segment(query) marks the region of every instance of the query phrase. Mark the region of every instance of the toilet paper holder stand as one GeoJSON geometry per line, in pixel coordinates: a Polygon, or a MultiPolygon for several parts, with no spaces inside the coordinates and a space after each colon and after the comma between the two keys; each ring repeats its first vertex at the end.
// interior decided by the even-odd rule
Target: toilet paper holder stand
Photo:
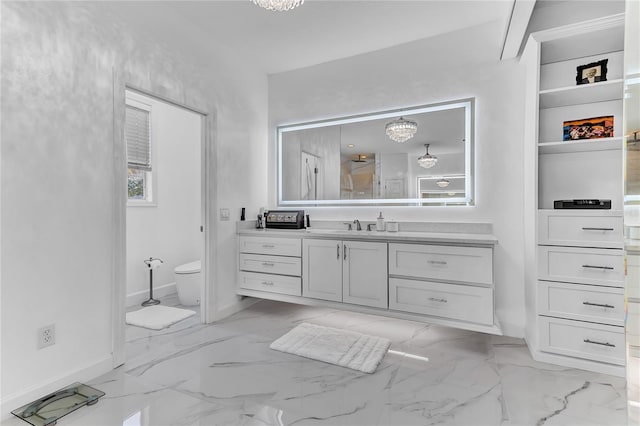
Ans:
{"type": "Polygon", "coordinates": [[[153,271],[154,267],[157,267],[157,262],[164,263],[162,259],[156,258],[151,257],[143,261],[147,266],[149,270],[149,299],[141,303],[142,306],[151,306],[156,305],[162,303],[158,300],[153,298],[153,271]]]}

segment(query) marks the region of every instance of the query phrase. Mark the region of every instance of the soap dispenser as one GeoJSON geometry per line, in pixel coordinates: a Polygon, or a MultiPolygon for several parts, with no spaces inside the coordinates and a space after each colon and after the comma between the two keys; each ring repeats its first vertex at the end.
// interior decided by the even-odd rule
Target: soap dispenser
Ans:
{"type": "Polygon", "coordinates": [[[376,222],[376,227],[377,231],[384,231],[385,229],[385,224],[384,219],[382,215],[382,212],[380,212],[376,222]]]}

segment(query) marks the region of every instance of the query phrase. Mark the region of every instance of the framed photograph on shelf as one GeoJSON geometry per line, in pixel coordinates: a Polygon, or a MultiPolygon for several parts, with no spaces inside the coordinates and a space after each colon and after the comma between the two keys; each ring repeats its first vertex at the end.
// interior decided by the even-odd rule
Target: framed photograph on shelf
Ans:
{"type": "Polygon", "coordinates": [[[577,85],[587,84],[591,84],[596,82],[607,81],[607,67],[608,59],[604,59],[599,61],[583,65],[578,66],[577,69],[576,81],[577,85]]]}
{"type": "Polygon", "coordinates": [[[614,116],[602,116],[583,119],[567,121],[563,122],[563,141],[604,138],[609,138],[614,136],[614,116]]]}

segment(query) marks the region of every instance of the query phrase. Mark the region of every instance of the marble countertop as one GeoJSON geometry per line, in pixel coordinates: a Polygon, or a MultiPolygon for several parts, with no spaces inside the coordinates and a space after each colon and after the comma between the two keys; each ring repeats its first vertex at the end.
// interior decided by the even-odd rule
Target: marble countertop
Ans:
{"type": "Polygon", "coordinates": [[[267,229],[238,229],[238,235],[264,236],[285,237],[318,238],[333,238],[363,240],[372,240],[394,242],[420,242],[462,244],[496,245],[499,241],[494,235],[482,233],[429,232],[405,231],[396,232],[382,231],[384,232],[362,230],[362,231],[339,229],[308,228],[310,229],[295,230],[267,229]]]}

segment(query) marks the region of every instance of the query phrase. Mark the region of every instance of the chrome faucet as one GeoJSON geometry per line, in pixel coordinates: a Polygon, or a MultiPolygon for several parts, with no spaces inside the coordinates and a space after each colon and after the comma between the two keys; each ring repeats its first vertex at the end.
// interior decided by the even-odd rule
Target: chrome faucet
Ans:
{"type": "Polygon", "coordinates": [[[356,224],[356,229],[357,231],[361,231],[362,230],[361,225],[359,221],[360,220],[354,219],[353,223],[356,224]]]}
{"type": "Polygon", "coordinates": [[[344,222],[345,225],[347,225],[347,230],[351,231],[352,229],[352,223],[348,222],[344,222]]]}

